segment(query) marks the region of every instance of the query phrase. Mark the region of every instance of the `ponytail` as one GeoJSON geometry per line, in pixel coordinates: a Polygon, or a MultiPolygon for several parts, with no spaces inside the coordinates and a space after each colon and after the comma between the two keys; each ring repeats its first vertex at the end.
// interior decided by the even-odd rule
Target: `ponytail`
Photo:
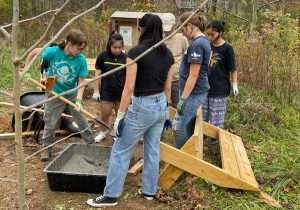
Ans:
{"type": "MultiPolygon", "coordinates": [[[[191,18],[189,20],[187,23],[189,23],[199,28],[201,32],[204,32],[206,28],[207,24],[207,20],[206,16],[197,14],[195,15],[191,18]]],[[[192,13],[193,12],[186,12],[180,17],[180,21],[181,23],[185,22],[192,13]]]]}

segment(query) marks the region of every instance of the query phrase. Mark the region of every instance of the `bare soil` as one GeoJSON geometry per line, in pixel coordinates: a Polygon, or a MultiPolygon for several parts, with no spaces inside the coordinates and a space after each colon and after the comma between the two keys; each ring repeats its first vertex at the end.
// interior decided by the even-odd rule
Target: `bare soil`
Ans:
{"type": "MultiPolygon", "coordinates": [[[[47,164],[40,161],[38,155],[26,163],[26,176],[25,180],[26,190],[26,199],[29,209],[36,210],[46,210],[55,209],[62,210],[66,209],[78,210],[91,209],[85,203],[87,199],[96,196],[91,194],[83,193],[59,192],[51,191],[48,186],[47,177],[43,170],[47,164]]],[[[137,194],[141,181],[141,176],[140,174],[136,176],[129,175],[127,178],[123,195],[118,206],[114,208],[106,208],[109,209],[135,209],[175,209],[164,202],[157,201],[149,202],[146,201],[137,194]]],[[[0,140],[0,178],[16,179],[15,143],[13,139],[8,139],[4,140],[0,140]]],[[[0,182],[0,210],[12,210],[17,209],[16,203],[17,197],[16,190],[16,184],[12,182],[0,182]]],[[[12,132],[10,122],[13,111],[2,107],[0,109],[0,133],[12,132]]],[[[26,138],[24,141],[24,149],[25,157],[40,149],[40,145],[36,144],[32,139],[26,138]]],[[[81,142],[81,139],[73,137],[65,142],[57,145],[54,148],[54,156],[58,155],[67,144],[74,142],[81,142]]],[[[96,114],[99,106],[93,102],[89,102],[86,106],[92,112],[96,114]]],[[[138,148],[135,154],[135,159],[140,159],[142,146],[138,144],[138,148]]],[[[113,140],[107,139],[100,144],[111,145],[113,140]]]]}

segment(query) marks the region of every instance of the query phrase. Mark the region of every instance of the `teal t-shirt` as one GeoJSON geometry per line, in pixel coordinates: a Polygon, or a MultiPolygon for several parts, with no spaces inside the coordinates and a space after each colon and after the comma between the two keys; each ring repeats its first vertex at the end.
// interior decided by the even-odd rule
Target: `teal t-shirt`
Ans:
{"type": "MultiPolygon", "coordinates": [[[[78,84],[78,79],[81,77],[86,78],[89,74],[86,60],[85,56],[81,53],[74,57],[71,57],[65,54],[64,50],[60,49],[57,45],[53,47],[49,47],[45,49],[42,53],[42,59],[49,62],[48,76],[56,76],[57,80],[53,88],[53,91],[59,94],[68,90],[75,88],[78,84]]],[[[65,96],[75,96],[77,93],[77,91],[74,92],[65,96]]]]}

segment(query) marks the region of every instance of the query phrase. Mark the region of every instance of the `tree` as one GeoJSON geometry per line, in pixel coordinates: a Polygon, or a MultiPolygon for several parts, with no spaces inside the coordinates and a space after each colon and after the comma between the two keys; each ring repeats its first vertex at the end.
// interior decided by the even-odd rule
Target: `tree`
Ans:
{"type": "MultiPolygon", "coordinates": [[[[56,17],[71,0],[67,0],[60,9],[57,10],[50,23],[41,38],[19,58],[18,53],[18,44],[19,26],[20,4],[20,0],[13,0],[13,17],[12,24],[5,25],[6,27],[12,26],[12,30],[11,37],[5,29],[5,26],[0,26],[0,32],[4,34],[7,39],[10,39],[11,43],[12,59],[11,59],[14,67],[13,71],[14,81],[13,90],[13,94],[15,122],[15,143],[17,166],[17,184],[18,192],[17,190],[18,209],[25,210],[26,206],[25,197],[25,166],[23,146],[22,131],[22,112],[20,104],[21,83],[24,78],[24,74],[29,70],[34,61],[34,60],[25,67],[26,71],[22,72],[20,71],[22,62],[34,47],[38,46],[45,38],[56,17]]],[[[64,26],[55,36],[57,38],[59,34],[66,29],[68,25],[69,25],[77,19],[101,6],[101,4],[106,0],[103,0],[98,2],[95,6],[81,13],[73,18],[68,22],[64,26]]],[[[53,40],[47,43],[43,48],[47,47],[53,40]]],[[[40,15],[36,16],[40,18],[40,15]]],[[[35,59],[38,57],[36,55],[35,59]]]]}

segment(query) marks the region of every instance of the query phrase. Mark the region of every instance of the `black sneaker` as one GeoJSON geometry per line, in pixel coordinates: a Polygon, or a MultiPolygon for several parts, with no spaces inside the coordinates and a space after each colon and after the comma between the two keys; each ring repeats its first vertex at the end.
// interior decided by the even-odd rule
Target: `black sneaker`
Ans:
{"type": "Polygon", "coordinates": [[[143,193],[141,189],[139,189],[138,192],[139,195],[143,196],[143,198],[144,198],[149,201],[150,201],[154,200],[155,196],[156,195],[151,195],[143,193]]]}
{"type": "Polygon", "coordinates": [[[118,204],[118,200],[119,199],[115,198],[108,197],[101,195],[100,196],[95,198],[96,199],[89,199],[87,200],[87,204],[93,207],[99,208],[102,207],[107,207],[116,206],[118,204]]]}

